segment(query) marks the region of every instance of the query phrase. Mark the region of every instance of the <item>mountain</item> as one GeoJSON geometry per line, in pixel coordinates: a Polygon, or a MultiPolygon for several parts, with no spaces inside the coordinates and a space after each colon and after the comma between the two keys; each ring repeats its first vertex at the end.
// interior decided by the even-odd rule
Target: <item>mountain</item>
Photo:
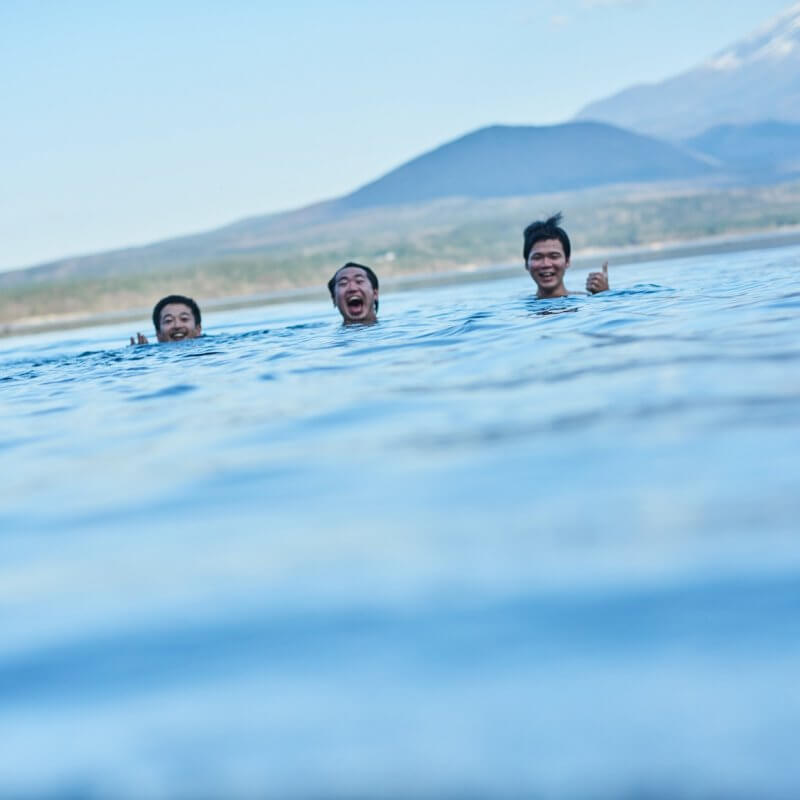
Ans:
{"type": "Polygon", "coordinates": [[[473,132],[422,155],[344,197],[289,212],[250,218],[212,231],[159,242],[147,246],[76,257],[0,274],[0,288],[74,278],[95,278],[183,269],[202,262],[250,257],[262,253],[274,254],[300,248],[308,252],[324,242],[346,239],[375,224],[379,215],[383,226],[391,225],[386,209],[398,205],[416,205],[453,197],[480,199],[532,195],[629,182],[641,183],[692,178],[714,172],[708,161],[672,145],[601,123],[581,122],[550,126],[491,126],[473,132]]]}
{"type": "Polygon", "coordinates": [[[328,201],[297,210],[248,218],[210,231],[162,240],[150,244],[70,257],[11,271],[0,273],[0,288],[78,278],[94,279],[133,273],[144,274],[170,270],[184,270],[198,264],[240,256],[297,242],[299,230],[310,230],[340,218],[334,202],[328,201]]]}
{"type": "Polygon", "coordinates": [[[354,208],[423,202],[447,196],[498,197],[587,188],[611,183],[660,181],[689,178],[708,173],[711,169],[708,163],[669,144],[606,124],[594,122],[579,122],[548,126],[492,126],[477,130],[413,159],[341,200],[343,207],[354,208]]]}
{"type": "Polygon", "coordinates": [[[768,178],[783,174],[800,172],[800,125],[771,121],[748,125],[724,125],[716,126],[695,137],[685,140],[684,144],[691,150],[707,155],[726,167],[742,172],[759,173],[768,178]]]}
{"type": "Polygon", "coordinates": [[[727,124],[746,124],[768,120],[800,124],[800,3],[796,3],[751,35],[717,54],[697,67],[660,83],[634,86],[609,97],[589,104],[576,115],[575,120],[599,120],[655,136],[671,139],[683,139],[695,136],[712,127],[727,124]]]}

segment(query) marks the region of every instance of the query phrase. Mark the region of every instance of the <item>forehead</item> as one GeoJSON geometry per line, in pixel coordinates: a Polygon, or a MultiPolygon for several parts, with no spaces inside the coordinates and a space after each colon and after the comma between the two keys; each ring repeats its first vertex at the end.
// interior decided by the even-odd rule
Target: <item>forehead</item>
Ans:
{"type": "Polygon", "coordinates": [[[544,239],[537,242],[533,245],[530,252],[533,253],[537,252],[542,253],[550,253],[557,252],[564,256],[564,249],[561,240],[552,238],[554,239],[544,239]]]}
{"type": "Polygon", "coordinates": [[[167,316],[179,317],[179,316],[188,314],[189,316],[193,317],[193,313],[190,307],[182,303],[172,303],[165,306],[161,309],[159,318],[163,320],[167,316]]]}
{"type": "Polygon", "coordinates": [[[337,271],[335,278],[336,282],[344,278],[354,278],[358,277],[368,279],[366,271],[361,268],[355,267],[346,267],[337,271]]]}

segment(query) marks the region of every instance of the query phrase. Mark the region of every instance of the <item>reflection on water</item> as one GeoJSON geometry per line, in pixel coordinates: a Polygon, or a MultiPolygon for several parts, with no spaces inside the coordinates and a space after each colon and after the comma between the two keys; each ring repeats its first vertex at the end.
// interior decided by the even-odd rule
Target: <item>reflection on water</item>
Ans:
{"type": "Polygon", "coordinates": [[[605,295],[536,302],[523,278],[384,295],[379,326],[344,329],[325,302],[206,315],[209,335],[180,345],[125,347],[130,325],[0,341],[3,475],[0,576],[0,796],[51,797],[693,796],[795,796],[800,788],[793,748],[800,730],[796,678],[800,664],[800,556],[797,451],[800,444],[800,296],[795,287],[800,248],[635,265],[610,273],[618,289],[605,295]]]}

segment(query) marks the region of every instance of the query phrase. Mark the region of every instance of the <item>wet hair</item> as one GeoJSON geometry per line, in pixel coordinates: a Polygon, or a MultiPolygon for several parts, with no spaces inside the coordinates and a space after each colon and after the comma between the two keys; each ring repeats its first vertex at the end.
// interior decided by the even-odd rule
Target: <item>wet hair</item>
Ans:
{"type": "Polygon", "coordinates": [[[549,239],[556,239],[561,242],[566,260],[570,259],[571,247],[569,237],[563,228],[559,227],[562,217],[560,212],[543,221],[534,221],[524,229],[524,241],[523,254],[526,266],[531,249],[537,242],[549,239]]]}
{"type": "MultiPolygon", "coordinates": [[[[339,271],[346,268],[358,268],[363,270],[366,274],[374,291],[379,290],[379,283],[378,278],[374,271],[369,267],[355,262],[347,262],[336,270],[333,276],[328,282],[327,286],[329,290],[332,300],[335,305],[335,281],[339,271]]],[[[376,297],[375,304],[375,310],[377,313],[379,302],[376,297]]]]}
{"type": "Polygon", "coordinates": [[[169,295],[158,301],[153,310],[152,317],[153,322],[156,332],[160,331],[160,316],[161,312],[166,305],[177,303],[185,305],[189,307],[193,315],[196,327],[201,325],[201,312],[196,302],[191,298],[180,295],[169,295]]]}

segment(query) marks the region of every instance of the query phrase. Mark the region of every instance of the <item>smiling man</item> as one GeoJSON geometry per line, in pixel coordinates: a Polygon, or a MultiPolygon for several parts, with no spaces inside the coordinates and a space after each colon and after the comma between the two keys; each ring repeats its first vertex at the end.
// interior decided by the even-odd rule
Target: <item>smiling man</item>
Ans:
{"type": "MultiPolygon", "coordinates": [[[[570,264],[571,247],[568,235],[560,226],[561,214],[559,213],[545,220],[532,222],[524,231],[524,245],[523,252],[526,269],[537,286],[537,299],[550,298],[566,296],[571,293],[564,286],[564,275],[570,264]]],[[[594,294],[609,290],[607,266],[605,261],[600,272],[592,272],[587,276],[586,289],[588,293],[594,294]]]]}
{"type": "Polygon", "coordinates": [[[334,305],[342,315],[344,325],[362,324],[371,325],[377,322],[379,284],[377,276],[371,268],[354,262],[348,262],[337,270],[328,283],[328,288],[334,305]]]}
{"type": "MultiPolygon", "coordinates": [[[[200,308],[192,298],[180,295],[170,295],[158,301],[153,310],[152,317],[158,342],[176,342],[196,338],[202,335],[200,308]]],[[[141,333],[137,333],[136,337],[130,337],[130,344],[148,344],[148,338],[141,333]]]]}

